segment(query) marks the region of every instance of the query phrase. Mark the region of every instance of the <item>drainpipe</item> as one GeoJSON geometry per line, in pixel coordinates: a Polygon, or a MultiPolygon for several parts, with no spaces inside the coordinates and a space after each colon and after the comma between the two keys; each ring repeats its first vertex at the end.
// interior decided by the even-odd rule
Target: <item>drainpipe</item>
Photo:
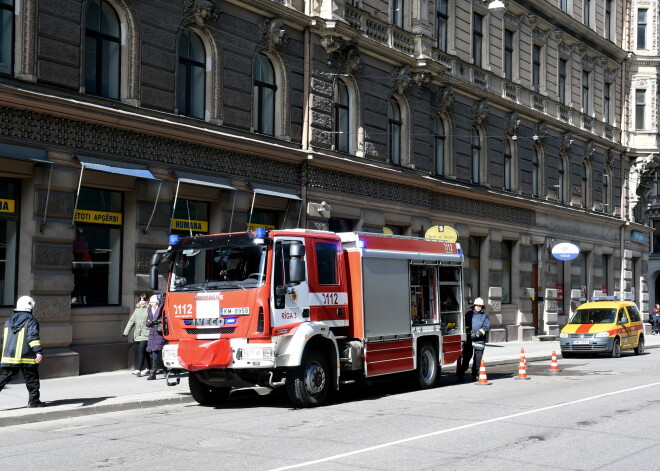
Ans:
{"type": "MultiPolygon", "coordinates": [[[[304,31],[304,67],[303,100],[303,118],[302,141],[302,150],[308,153],[308,159],[313,157],[309,154],[310,148],[310,131],[310,100],[311,78],[311,58],[312,50],[310,26],[307,26],[304,31]]],[[[303,162],[301,170],[302,175],[301,188],[301,203],[299,222],[299,226],[303,228],[307,228],[307,186],[308,162],[303,162]]]]}

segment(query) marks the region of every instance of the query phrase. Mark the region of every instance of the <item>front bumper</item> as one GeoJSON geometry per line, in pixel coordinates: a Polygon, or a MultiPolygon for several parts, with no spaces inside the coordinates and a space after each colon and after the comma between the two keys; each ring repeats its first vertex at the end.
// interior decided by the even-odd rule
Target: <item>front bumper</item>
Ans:
{"type": "Polygon", "coordinates": [[[560,347],[562,352],[571,353],[608,353],[612,351],[615,337],[602,337],[580,338],[569,338],[560,338],[560,347]]]}

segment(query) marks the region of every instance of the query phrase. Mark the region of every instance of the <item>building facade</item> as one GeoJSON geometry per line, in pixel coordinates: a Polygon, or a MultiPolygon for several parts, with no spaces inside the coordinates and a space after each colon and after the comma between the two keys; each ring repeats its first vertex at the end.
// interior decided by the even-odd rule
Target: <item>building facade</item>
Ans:
{"type": "Polygon", "coordinates": [[[0,0],[0,232],[3,254],[0,320],[9,315],[18,295],[34,295],[49,359],[46,374],[65,375],[126,368],[131,350],[120,334],[139,294],[147,291],[149,260],[154,250],[166,246],[169,233],[212,233],[266,227],[364,231],[423,236],[432,226],[447,225],[456,229],[465,254],[466,304],[478,297],[487,298],[492,321],[491,341],[528,339],[537,334],[557,334],[573,307],[597,291],[634,297],[647,312],[648,225],[634,215],[642,176],[648,174],[648,153],[630,150],[630,76],[636,63],[627,50],[629,5],[623,1],[519,0],[497,10],[482,0],[235,0],[0,0]],[[549,252],[559,242],[571,242],[581,249],[577,259],[560,263],[549,252]]]}

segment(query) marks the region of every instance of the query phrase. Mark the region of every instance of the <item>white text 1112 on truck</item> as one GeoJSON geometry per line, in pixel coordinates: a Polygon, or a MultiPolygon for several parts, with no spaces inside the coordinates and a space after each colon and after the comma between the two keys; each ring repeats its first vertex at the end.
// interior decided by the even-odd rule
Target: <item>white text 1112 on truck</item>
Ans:
{"type": "Polygon", "coordinates": [[[204,405],[217,405],[226,400],[232,389],[258,386],[286,388],[290,401],[297,407],[313,407],[324,403],[330,393],[345,384],[382,375],[410,372],[406,377],[420,388],[430,388],[438,381],[441,365],[453,364],[460,357],[463,335],[462,251],[459,244],[411,237],[366,233],[338,233],[298,229],[267,231],[261,228],[256,231],[187,237],[171,236],[169,249],[156,252],[152,258],[151,289],[158,289],[158,267],[161,262],[169,262],[163,321],[164,334],[168,342],[163,351],[163,361],[168,368],[182,368],[188,371],[190,390],[195,400],[204,405]]]}

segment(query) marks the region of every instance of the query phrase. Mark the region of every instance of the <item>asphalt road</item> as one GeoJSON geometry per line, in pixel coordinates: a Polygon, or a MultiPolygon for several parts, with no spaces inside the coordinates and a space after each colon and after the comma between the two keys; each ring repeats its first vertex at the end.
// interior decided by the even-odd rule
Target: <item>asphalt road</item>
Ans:
{"type": "Polygon", "coordinates": [[[530,380],[516,380],[517,365],[488,368],[489,385],[455,384],[453,375],[443,376],[441,387],[420,392],[403,386],[404,378],[388,379],[349,389],[324,408],[293,410],[282,393],[260,396],[252,391],[235,395],[223,408],[205,408],[191,403],[0,428],[0,469],[59,469],[74,470],[105,469],[250,470],[300,469],[309,470],[510,470],[617,470],[633,467],[643,469],[660,469],[658,442],[660,435],[660,349],[639,357],[628,353],[619,359],[597,358],[563,360],[559,374],[547,374],[548,363],[530,363],[527,372],[530,380]]]}

